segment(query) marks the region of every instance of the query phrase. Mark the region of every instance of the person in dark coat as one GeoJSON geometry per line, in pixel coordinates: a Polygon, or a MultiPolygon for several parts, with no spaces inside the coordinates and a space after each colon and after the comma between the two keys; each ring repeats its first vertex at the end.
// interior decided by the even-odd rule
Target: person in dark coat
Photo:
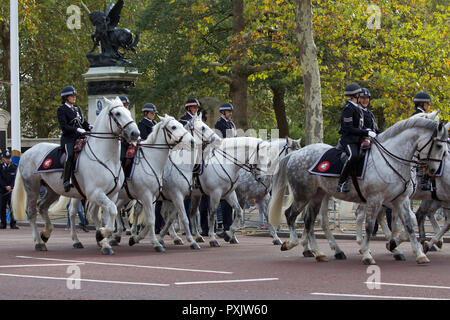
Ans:
{"type": "MultiPolygon", "coordinates": [[[[231,120],[232,115],[234,107],[231,103],[226,102],[222,104],[219,108],[219,112],[221,113],[221,116],[216,123],[215,126],[216,131],[219,131],[217,135],[227,138],[236,137],[236,126],[231,120]]],[[[222,238],[225,236],[225,231],[228,231],[233,221],[233,210],[226,200],[220,200],[220,207],[222,215],[223,227],[223,232],[217,235],[222,238]]]]}
{"type": "MultiPolygon", "coordinates": [[[[420,113],[424,113],[428,112],[429,108],[430,108],[431,98],[426,92],[421,91],[415,95],[413,100],[415,105],[415,110],[412,116],[420,113]]],[[[430,176],[423,172],[423,168],[419,168],[417,171],[418,177],[420,177],[420,186],[422,191],[431,191],[432,186],[431,185],[430,176]]]]}
{"type": "Polygon", "coordinates": [[[200,103],[197,99],[191,98],[186,101],[185,106],[186,113],[180,118],[179,122],[184,126],[196,115],[200,108],[200,103]]]}
{"type": "Polygon", "coordinates": [[[10,209],[10,225],[11,229],[19,229],[16,225],[11,205],[11,194],[14,187],[15,180],[17,168],[16,164],[11,162],[11,154],[9,150],[6,150],[3,154],[3,163],[0,169],[0,221],[1,219],[0,229],[6,229],[7,221],[7,205],[10,209]]]}
{"type": "MultiPolygon", "coordinates": [[[[130,143],[126,141],[127,140],[122,137],[121,138],[120,160],[123,168],[125,168],[126,157],[126,153],[130,145],[130,143]]],[[[120,96],[119,97],[123,104],[125,108],[129,109],[130,102],[127,96],[120,96]]]]}
{"type": "Polygon", "coordinates": [[[140,136],[142,140],[146,140],[148,136],[152,132],[153,128],[157,123],[154,119],[156,115],[158,112],[155,105],[151,103],[145,103],[142,109],[142,110],[144,114],[144,118],[140,120],[138,124],[138,128],[140,132],[140,136]]]}
{"type": "Polygon", "coordinates": [[[92,127],[83,116],[82,110],[79,106],[75,105],[77,92],[72,86],[66,86],[61,90],[62,105],[58,107],[57,114],[60,129],[62,130],[62,135],[60,140],[61,144],[61,148],[65,150],[67,157],[64,169],[63,182],[64,180],[64,188],[65,192],[69,192],[71,187],[73,186],[71,179],[73,167],[74,147],[75,141],[81,136],[92,129],[92,127]]]}
{"type": "Polygon", "coordinates": [[[343,146],[348,158],[345,163],[340,176],[337,189],[337,192],[348,192],[350,191],[347,185],[349,173],[358,160],[360,144],[361,139],[364,137],[376,137],[376,132],[364,128],[364,114],[363,109],[358,105],[360,94],[362,91],[360,86],[354,82],[345,87],[344,93],[347,99],[347,101],[341,112],[340,121],[340,128],[339,133],[341,134],[340,143],[343,146]]]}

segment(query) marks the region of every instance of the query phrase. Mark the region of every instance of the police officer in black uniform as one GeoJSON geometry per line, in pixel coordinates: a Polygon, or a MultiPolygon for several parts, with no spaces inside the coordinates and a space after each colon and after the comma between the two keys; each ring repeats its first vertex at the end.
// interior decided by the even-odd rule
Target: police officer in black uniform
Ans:
{"type": "Polygon", "coordinates": [[[3,163],[0,169],[0,212],[1,222],[0,229],[6,229],[6,224],[7,204],[10,209],[10,229],[20,229],[16,226],[16,222],[13,215],[11,204],[11,193],[14,186],[17,168],[15,164],[11,162],[11,154],[9,150],[6,150],[3,155],[3,163]]]}
{"type": "MultiPolygon", "coordinates": [[[[123,168],[126,160],[126,153],[129,147],[130,143],[126,141],[127,140],[122,137],[121,138],[121,143],[120,156],[120,160],[123,168]]],[[[129,109],[130,102],[127,96],[120,96],[119,97],[123,104],[125,108],[129,109]]]]}
{"type": "Polygon", "coordinates": [[[371,130],[378,134],[380,133],[380,131],[376,122],[376,120],[373,114],[370,109],[371,95],[370,91],[366,88],[361,88],[361,90],[359,102],[360,106],[363,108],[364,120],[364,128],[367,129],[371,130]]]}
{"type": "Polygon", "coordinates": [[[354,82],[345,87],[345,95],[348,100],[341,112],[340,121],[341,124],[339,132],[341,135],[340,142],[344,149],[348,157],[345,163],[340,176],[338,184],[337,192],[348,192],[350,191],[347,185],[348,178],[350,171],[357,162],[359,154],[360,142],[363,137],[376,137],[376,132],[364,128],[364,110],[358,105],[360,94],[362,91],[360,86],[354,82]]]}
{"type": "Polygon", "coordinates": [[[91,131],[92,127],[83,116],[82,110],[79,106],[75,105],[77,92],[73,86],[66,86],[61,90],[62,105],[58,107],[57,114],[60,129],[62,130],[61,143],[61,148],[65,149],[67,157],[64,169],[64,188],[65,192],[69,192],[72,186],[71,177],[73,168],[74,146],[76,140],[87,131],[91,131]]]}
{"type": "Polygon", "coordinates": [[[186,113],[180,118],[179,122],[184,126],[196,115],[201,105],[199,101],[197,99],[191,98],[186,101],[185,106],[186,113]]]}
{"type": "Polygon", "coordinates": [[[138,124],[138,128],[140,132],[140,136],[142,140],[146,140],[148,136],[152,132],[153,128],[157,123],[154,119],[157,113],[158,113],[157,109],[155,105],[151,103],[145,103],[142,109],[142,110],[144,114],[144,118],[140,120],[138,124]]]}
{"type": "Polygon", "coordinates": [[[414,96],[415,112],[411,115],[415,115],[419,113],[423,113],[427,112],[430,106],[431,100],[431,98],[427,93],[422,91],[418,93],[414,96]]]}
{"type": "MultiPolygon", "coordinates": [[[[216,130],[220,131],[220,135],[224,138],[230,138],[236,136],[236,126],[231,120],[232,115],[234,107],[231,103],[226,102],[222,104],[219,108],[219,112],[221,113],[221,116],[214,126],[216,130]]],[[[224,232],[229,230],[231,225],[233,221],[232,212],[232,208],[226,200],[221,200],[220,205],[222,214],[223,226],[223,232],[217,235],[222,238],[223,238],[225,234],[224,232]]]]}
{"type": "MultiPolygon", "coordinates": [[[[415,110],[413,114],[411,115],[415,115],[421,113],[426,113],[429,109],[431,101],[431,97],[425,92],[421,91],[415,95],[413,100],[415,105],[415,110]]],[[[419,168],[417,171],[418,177],[420,177],[420,184],[421,190],[426,191],[431,191],[431,187],[430,176],[426,174],[423,172],[423,168],[419,168]]]]}

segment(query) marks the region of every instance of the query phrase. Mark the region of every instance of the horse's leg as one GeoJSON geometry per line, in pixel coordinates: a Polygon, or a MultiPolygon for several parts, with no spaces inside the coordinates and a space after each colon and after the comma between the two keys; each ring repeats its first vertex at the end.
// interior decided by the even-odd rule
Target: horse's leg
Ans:
{"type": "Polygon", "coordinates": [[[52,231],[53,230],[53,226],[48,214],[48,209],[52,203],[59,199],[59,195],[54,192],[51,188],[47,187],[47,191],[42,199],[38,200],[38,209],[41,216],[45,222],[45,224],[44,228],[40,233],[40,237],[46,244],[49,239],[52,231]]]}
{"type": "Polygon", "coordinates": [[[361,249],[360,251],[363,256],[362,258],[362,262],[367,265],[372,265],[376,264],[376,263],[372,256],[370,252],[369,244],[370,240],[373,230],[375,221],[378,215],[381,204],[370,202],[365,205],[364,212],[364,216],[366,217],[365,230],[365,235],[361,244],[361,249]]]}
{"type": "Polygon", "coordinates": [[[330,228],[329,220],[328,215],[328,207],[329,197],[325,196],[322,200],[320,208],[321,224],[322,229],[325,233],[331,249],[335,251],[335,258],[339,260],[345,260],[346,256],[344,252],[342,251],[338,245],[330,228]]]}
{"type": "Polygon", "coordinates": [[[425,241],[424,244],[424,248],[425,252],[435,244],[439,246],[439,242],[443,242],[441,240],[443,236],[450,228],[450,209],[444,208],[445,219],[445,223],[443,227],[441,228],[440,229],[438,233],[434,235],[434,236],[430,241],[430,242],[425,241]]]}
{"type": "Polygon", "coordinates": [[[34,179],[31,181],[27,181],[22,177],[24,185],[24,189],[26,194],[26,213],[29,220],[30,226],[32,231],[32,235],[35,246],[35,251],[47,251],[47,248],[39,233],[36,221],[38,212],[37,209],[37,203],[39,196],[40,184],[39,180],[34,179]]]}
{"type": "Polygon", "coordinates": [[[236,237],[234,232],[239,231],[242,218],[242,209],[240,206],[235,192],[233,191],[224,199],[231,205],[235,212],[235,217],[231,226],[230,225],[230,230],[226,231],[225,230],[225,235],[224,240],[233,244],[237,244],[238,242],[237,238],[236,237]]]}
{"type": "MultiPolygon", "coordinates": [[[[197,244],[192,235],[189,226],[189,220],[185,211],[184,204],[182,208],[178,208],[178,216],[182,223],[185,231],[187,240],[190,244],[190,248],[194,250],[200,249],[200,246],[197,244]]],[[[201,197],[196,196],[192,196],[190,206],[190,213],[189,217],[191,222],[192,228],[197,236],[198,235],[198,231],[196,215],[198,208],[200,203],[201,197]]]]}
{"type": "MultiPolygon", "coordinates": [[[[321,209],[322,197],[316,197],[311,199],[307,207],[304,218],[305,228],[304,232],[306,236],[309,241],[311,248],[311,250],[317,261],[321,262],[328,261],[328,259],[324,253],[320,251],[315,238],[314,230],[314,226],[316,218],[319,213],[321,209]]],[[[326,211],[328,211],[328,201],[326,204],[326,211]]]]}
{"type": "Polygon", "coordinates": [[[155,210],[154,197],[151,193],[147,193],[142,200],[145,212],[147,216],[147,223],[145,227],[146,230],[148,227],[149,233],[149,237],[152,244],[153,242],[153,246],[156,252],[164,252],[165,250],[164,248],[158,240],[156,236],[155,229],[155,210]]]}
{"type": "Polygon", "coordinates": [[[117,214],[117,208],[114,202],[108,198],[105,194],[101,192],[97,192],[97,194],[94,194],[93,197],[98,205],[102,207],[102,216],[105,220],[105,227],[101,227],[96,233],[96,238],[97,242],[101,245],[102,254],[106,255],[110,255],[115,254],[111,247],[109,243],[109,238],[112,234],[114,230],[114,224],[115,218],[117,214]]]}
{"type": "Polygon", "coordinates": [[[409,236],[411,244],[413,250],[416,255],[416,260],[418,264],[422,264],[431,262],[424,253],[415,235],[414,228],[411,218],[412,213],[409,204],[409,200],[406,200],[398,205],[398,208],[393,208],[393,211],[398,209],[398,215],[409,236]]]}
{"type": "Polygon", "coordinates": [[[135,205],[133,219],[133,223],[130,231],[132,236],[130,239],[137,235],[138,231],[137,232],[137,227],[138,219],[143,210],[142,211],[143,207],[141,201],[137,201],[135,205]]]}
{"type": "Polygon", "coordinates": [[[363,227],[364,215],[364,206],[363,204],[359,204],[355,212],[356,220],[356,240],[357,244],[361,245],[363,238],[362,231],[363,227]]]}
{"type": "Polygon", "coordinates": [[[210,238],[209,242],[211,247],[221,247],[216,239],[214,230],[217,214],[217,210],[219,205],[220,199],[220,195],[219,195],[215,193],[211,193],[209,199],[210,197],[210,203],[208,219],[208,225],[209,229],[208,234],[210,238]]]}
{"type": "MultiPolygon", "coordinates": [[[[257,201],[256,203],[259,205],[263,212],[265,218],[267,222],[269,221],[268,212],[268,207],[270,200],[270,195],[266,194],[263,199],[257,201]]],[[[273,239],[272,243],[275,245],[281,245],[282,243],[281,239],[277,236],[276,228],[270,224],[268,224],[268,228],[271,235],[273,239]]]]}
{"type": "Polygon", "coordinates": [[[291,249],[299,244],[298,236],[296,230],[296,219],[300,212],[304,209],[308,202],[302,201],[296,201],[295,199],[290,208],[285,210],[285,214],[290,233],[290,239],[284,242],[281,247],[281,251],[285,251],[291,249]]]}
{"type": "Polygon", "coordinates": [[[75,198],[71,198],[70,203],[69,209],[70,227],[71,238],[72,238],[74,248],[83,248],[83,246],[79,240],[77,236],[76,229],[76,220],[78,207],[80,200],[75,198]]]}
{"type": "Polygon", "coordinates": [[[117,232],[111,236],[114,238],[110,240],[110,245],[115,246],[116,246],[120,243],[122,234],[124,229],[122,219],[121,213],[124,208],[124,206],[125,200],[121,199],[119,199],[116,204],[118,212],[116,219],[117,228],[117,232]]]}

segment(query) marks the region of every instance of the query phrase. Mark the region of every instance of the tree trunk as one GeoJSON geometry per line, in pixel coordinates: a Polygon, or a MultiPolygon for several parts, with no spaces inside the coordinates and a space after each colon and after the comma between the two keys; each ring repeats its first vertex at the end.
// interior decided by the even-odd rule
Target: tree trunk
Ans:
{"type": "Polygon", "coordinates": [[[248,129],[247,108],[248,107],[247,102],[248,77],[249,75],[242,63],[243,52],[245,47],[244,39],[242,37],[241,32],[245,30],[246,23],[244,16],[244,0],[232,0],[233,19],[232,42],[232,66],[233,66],[230,86],[229,91],[229,95],[232,101],[234,108],[233,120],[238,128],[246,130],[248,129]]]}
{"type": "Polygon", "coordinates": [[[2,54],[1,55],[1,63],[3,82],[3,86],[5,87],[6,99],[6,110],[10,113],[11,96],[10,91],[10,45],[9,32],[9,28],[5,21],[0,22],[0,34],[2,54]]]}
{"type": "Polygon", "coordinates": [[[289,137],[289,129],[287,120],[286,115],[286,106],[284,100],[285,92],[285,88],[280,87],[270,86],[273,93],[273,106],[275,113],[277,124],[279,131],[279,138],[289,137]]]}
{"type": "Polygon", "coordinates": [[[320,74],[318,65],[317,52],[313,37],[312,20],[312,9],[311,0],[297,0],[297,12],[296,16],[297,26],[296,30],[300,53],[300,62],[303,75],[305,102],[305,144],[319,143],[323,141],[323,121],[320,78],[320,74]]]}

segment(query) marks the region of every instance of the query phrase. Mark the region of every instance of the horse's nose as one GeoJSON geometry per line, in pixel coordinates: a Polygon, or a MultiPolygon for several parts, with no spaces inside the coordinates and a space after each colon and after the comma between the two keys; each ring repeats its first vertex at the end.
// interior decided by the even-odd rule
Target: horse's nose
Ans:
{"type": "Polygon", "coordinates": [[[133,130],[130,135],[132,140],[137,140],[137,139],[140,135],[140,134],[139,130],[133,130]]]}

